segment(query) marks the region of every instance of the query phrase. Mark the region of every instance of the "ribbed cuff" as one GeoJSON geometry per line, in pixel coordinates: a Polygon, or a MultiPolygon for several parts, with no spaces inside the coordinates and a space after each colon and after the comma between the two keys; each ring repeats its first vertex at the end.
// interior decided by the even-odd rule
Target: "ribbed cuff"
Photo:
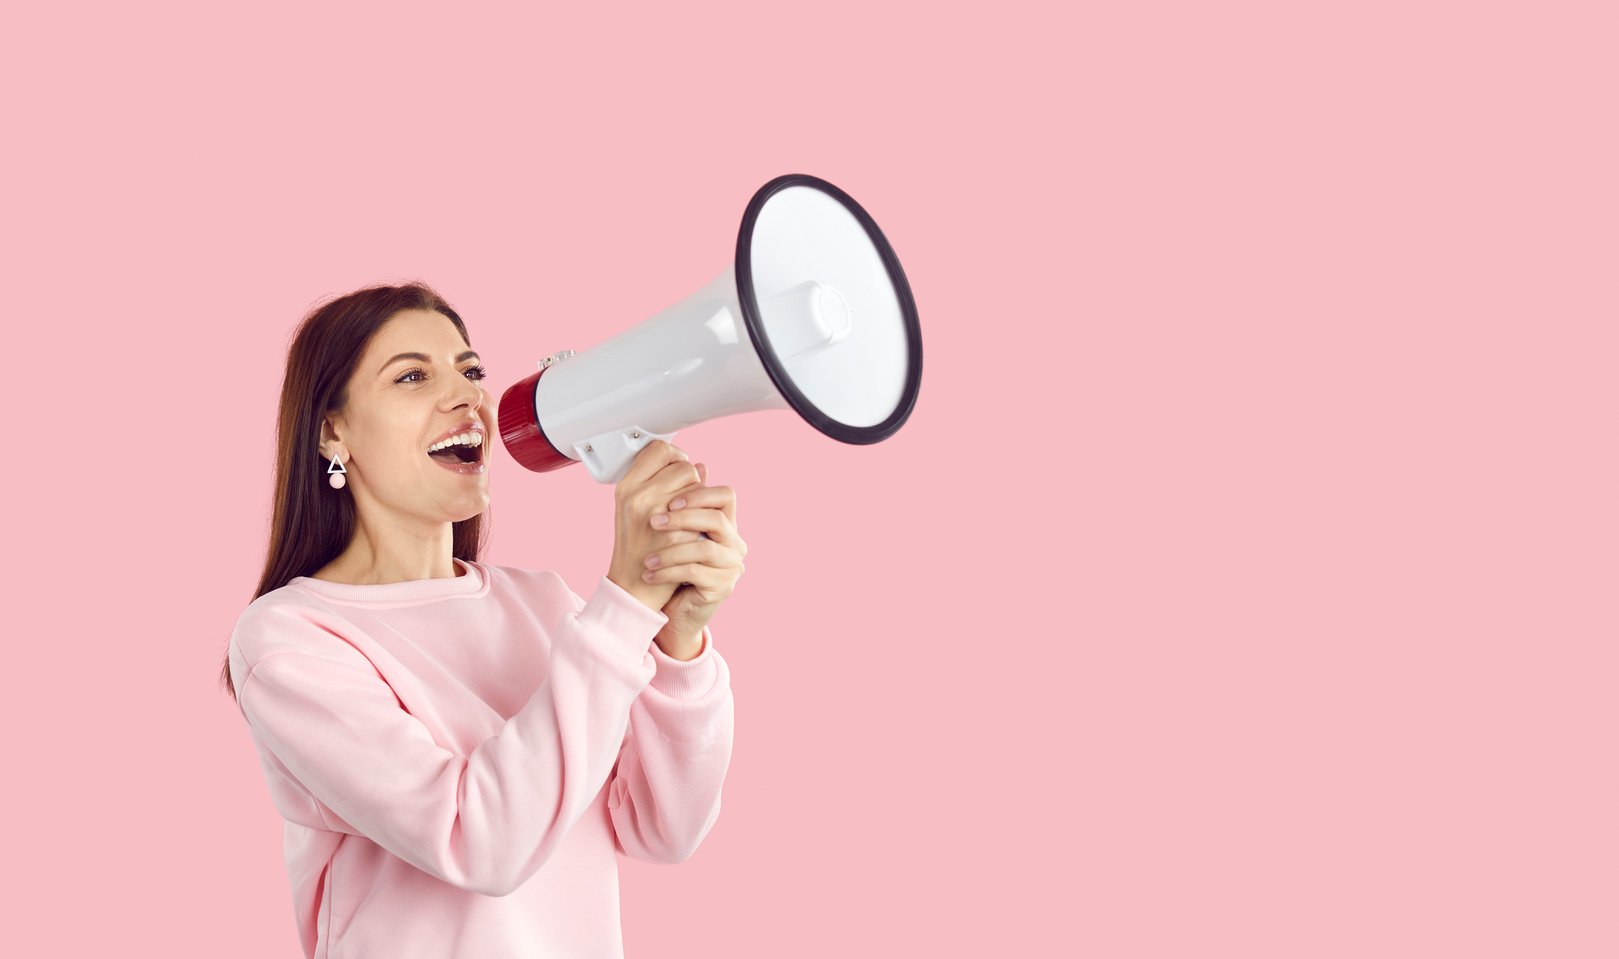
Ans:
{"type": "Polygon", "coordinates": [[[602,636],[611,647],[610,654],[621,661],[632,663],[638,668],[645,663],[649,648],[658,632],[668,621],[667,615],[651,608],[616,584],[605,573],[600,579],[596,590],[576,616],[578,623],[588,633],[602,636]]]}
{"type": "Polygon", "coordinates": [[[718,667],[712,649],[713,640],[710,627],[705,625],[702,634],[702,645],[698,655],[689,660],[678,660],[668,655],[654,642],[650,649],[657,667],[650,684],[664,694],[677,699],[699,699],[712,688],[718,677],[718,667]]]}

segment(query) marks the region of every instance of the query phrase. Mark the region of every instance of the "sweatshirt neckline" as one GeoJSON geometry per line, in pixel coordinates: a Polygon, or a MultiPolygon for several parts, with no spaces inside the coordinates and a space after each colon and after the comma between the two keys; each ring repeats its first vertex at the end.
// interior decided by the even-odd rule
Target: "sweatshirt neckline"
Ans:
{"type": "Polygon", "coordinates": [[[432,578],[383,584],[353,584],[337,583],[306,576],[293,577],[286,585],[338,602],[354,605],[407,605],[456,597],[476,597],[485,595],[489,587],[488,569],[478,562],[452,557],[452,563],[466,572],[452,577],[432,578]]]}

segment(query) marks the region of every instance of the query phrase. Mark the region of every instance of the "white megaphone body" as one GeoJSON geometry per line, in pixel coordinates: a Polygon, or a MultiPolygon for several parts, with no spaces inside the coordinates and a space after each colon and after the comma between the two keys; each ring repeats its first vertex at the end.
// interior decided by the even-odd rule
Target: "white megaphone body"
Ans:
{"type": "Polygon", "coordinates": [[[765,409],[791,408],[826,435],[851,444],[871,444],[891,436],[907,420],[919,392],[922,343],[915,304],[897,257],[874,221],[853,199],[829,182],[796,173],[773,179],[755,193],[742,218],[733,263],[699,290],[634,327],[583,352],[563,351],[542,359],[539,370],[504,391],[497,417],[503,445],[521,465],[542,472],[583,461],[597,482],[617,484],[643,446],[704,420],[765,409]]]}

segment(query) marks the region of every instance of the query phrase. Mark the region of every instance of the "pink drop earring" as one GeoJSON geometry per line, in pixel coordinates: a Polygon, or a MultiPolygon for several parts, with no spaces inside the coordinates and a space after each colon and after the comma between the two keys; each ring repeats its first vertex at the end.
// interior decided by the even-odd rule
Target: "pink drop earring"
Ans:
{"type": "Polygon", "coordinates": [[[338,454],[334,454],[327,471],[331,487],[335,489],[342,489],[346,483],[346,470],[340,460],[338,454]]]}

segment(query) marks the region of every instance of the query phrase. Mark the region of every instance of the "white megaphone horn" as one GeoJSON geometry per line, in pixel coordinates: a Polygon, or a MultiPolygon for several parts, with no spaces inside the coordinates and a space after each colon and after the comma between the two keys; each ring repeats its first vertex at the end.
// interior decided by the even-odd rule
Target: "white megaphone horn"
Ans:
{"type": "Polygon", "coordinates": [[[518,462],[533,471],[547,471],[583,461],[597,482],[617,484],[643,446],[704,420],[765,409],[790,408],[829,437],[851,444],[875,444],[896,432],[910,416],[919,391],[922,357],[919,322],[911,291],[892,247],[867,212],[837,186],[813,176],[792,173],[769,181],[754,194],[742,218],[733,263],[698,291],[643,322],[583,352],[561,351],[540,361],[539,370],[505,390],[498,407],[501,442],[518,462]]]}

